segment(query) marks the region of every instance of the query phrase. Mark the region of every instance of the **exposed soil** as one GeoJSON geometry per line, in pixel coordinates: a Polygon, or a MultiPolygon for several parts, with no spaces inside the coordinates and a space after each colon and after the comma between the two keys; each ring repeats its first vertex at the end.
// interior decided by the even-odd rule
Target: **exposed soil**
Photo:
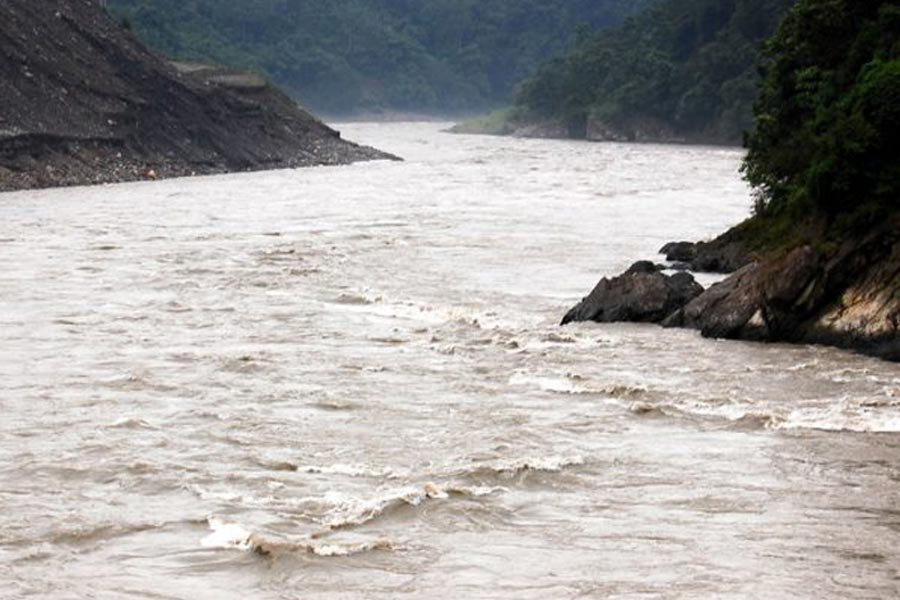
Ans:
{"type": "Polygon", "coordinates": [[[375,149],[352,144],[257,75],[201,64],[171,64],[147,50],[93,0],[5,0],[0,8],[0,191],[67,185],[75,185],[235,171],[343,164],[364,160],[396,158],[375,149]]]}

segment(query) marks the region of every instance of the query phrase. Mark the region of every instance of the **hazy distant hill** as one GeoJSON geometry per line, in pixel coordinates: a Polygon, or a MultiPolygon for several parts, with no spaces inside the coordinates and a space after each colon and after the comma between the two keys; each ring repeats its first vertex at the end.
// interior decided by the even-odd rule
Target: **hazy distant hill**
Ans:
{"type": "Polygon", "coordinates": [[[570,48],[578,30],[589,31],[616,23],[654,2],[653,0],[241,0],[109,0],[109,6],[115,14],[128,20],[146,44],[174,58],[213,60],[240,67],[259,69],[309,107],[329,113],[394,111],[457,112],[479,110],[510,102],[515,83],[528,76],[541,61],[570,48]]]}
{"type": "Polygon", "coordinates": [[[752,110],[759,84],[757,66],[763,41],[772,34],[795,0],[664,0],[617,28],[584,39],[568,55],[543,64],[521,88],[516,100],[516,116],[525,121],[556,121],[574,137],[709,141],[739,143],[743,132],[752,127],[752,110]]]}

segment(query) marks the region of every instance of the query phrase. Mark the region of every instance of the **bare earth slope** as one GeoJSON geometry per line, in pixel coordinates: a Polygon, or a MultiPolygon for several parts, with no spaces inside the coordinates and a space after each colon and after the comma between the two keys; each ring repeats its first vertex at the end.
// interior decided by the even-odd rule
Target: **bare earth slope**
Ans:
{"type": "Polygon", "coordinates": [[[200,65],[171,65],[149,52],[103,10],[95,0],[4,0],[0,5],[0,190],[109,182],[204,173],[337,164],[392,157],[377,150],[352,144],[257,76],[200,65]]]}

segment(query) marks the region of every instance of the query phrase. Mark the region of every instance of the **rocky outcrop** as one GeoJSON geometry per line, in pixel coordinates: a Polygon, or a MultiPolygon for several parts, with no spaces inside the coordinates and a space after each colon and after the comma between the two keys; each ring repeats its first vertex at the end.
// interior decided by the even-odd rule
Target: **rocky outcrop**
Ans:
{"type": "Polygon", "coordinates": [[[506,136],[540,139],[582,140],[596,142],[679,144],[693,143],[730,146],[735,145],[735,139],[695,132],[689,135],[679,134],[664,122],[647,117],[639,118],[613,124],[588,116],[582,115],[567,119],[556,118],[542,119],[530,119],[511,109],[506,109],[458,123],[448,129],[448,133],[506,136]]]}
{"type": "Polygon", "coordinates": [[[205,65],[171,65],[144,49],[131,34],[108,16],[95,0],[8,0],[0,3],[0,138],[0,191],[61,185],[97,183],[192,174],[333,164],[392,157],[373,149],[351,144],[256,75],[239,73],[205,65]]]}
{"type": "Polygon", "coordinates": [[[585,127],[585,140],[601,142],[605,141],[645,143],[686,143],[686,138],[677,134],[671,127],[661,121],[649,118],[631,119],[630,121],[614,125],[588,116],[585,127]]]}
{"type": "MultiPolygon", "coordinates": [[[[506,128],[491,133],[502,135],[510,134],[517,137],[544,139],[570,139],[600,142],[669,143],[684,143],[686,139],[677,135],[669,128],[662,124],[649,119],[637,120],[631,123],[614,126],[590,117],[568,120],[554,119],[523,123],[507,123],[506,128]]],[[[460,128],[455,132],[467,132],[460,128]]]]}
{"type": "Polygon", "coordinates": [[[740,228],[735,228],[709,242],[672,242],[662,247],[659,252],[666,256],[667,260],[688,265],[690,270],[697,272],[722,273],[731,273],[740,269],[754,260],[753,254],[750,250],[740,228]]]}
{"type": "Polygon", "coordinates": [[[671,242],[663,246],[658,253],[665,255],[666,260],[675,262],[690,263],[697,257],[697,243],[685,241],[679,242],[671,242]]]}
{"type": "MultiPolygon", "coordinates": [[[[591,296],[567,314],[590,320],[655,321],[666,326],[696,328],[706,337],[773,342],[820,343],[856,350],[900,362],[900,216],[888,220],[866,236],[845,240],[837,249],[819,250],[810,245],[802,245],[781,254],[749,262],[723,281],[710,287],[660,319],[655,311],[650,319],[624,311],[598,314],[603,318],[596,318],[584,304],[605,306],[599,299],[606,299],[614,286],[604,279],[592,295],[599,294],[590,304],[591,296]]],[[[630,306],[659,305],[659,291],[648,285],[632,286],[626,297],[630,306]]],[[[691,246],[680,245],[669,248],[673,256],[684,258],[691,246]]]]}
{"type": "Polygon", "coordinates": [[[658,266],[648,261],[643,261],[634,264],[621,276],[610,279],[605,278],[600,281],[590,295],[585,298],[564,317],[562,324],[579,321],[613,322],[617,321],[660,322],[703,292],[702,288],[689,273],[680,273],[670,276],[663,274],[658,266]]]}
{"type": "Polygon", "coordinates": [[[861,249],[861,254],[853,253],[836,257],[826,263],[824,269],[826,286],[820,286],[812,293],[825,293],[828,300],[800,329],[801,338],[808,342],[850,347],[895,361],[900,361],[900,241],[895,240],[889,245],[884,241],[875,241],[867,248],[861,249]],[[874,260],[870,253],[884,258],[874,260]]]}
{"type": "Polygon", "coordinates": [[[895,360],[900,360],[900,230],[888,231],[882,230],[860,240],[846,242],[837,250],[824,255],[809,246],[801,246],[779,258],[749,265],[723,282],[712,287],[666,320],[667,325],[697,328],[707,337],[828,344],[857,350],[895,360]]]}
{"type": "Polygon", "coordinates": [[[545,121],[522,125],[518,125],[513,128],[511,135],[517,137],[540,139],[570,139],[569,129],[563,123],[556,121],[545,121]]]}

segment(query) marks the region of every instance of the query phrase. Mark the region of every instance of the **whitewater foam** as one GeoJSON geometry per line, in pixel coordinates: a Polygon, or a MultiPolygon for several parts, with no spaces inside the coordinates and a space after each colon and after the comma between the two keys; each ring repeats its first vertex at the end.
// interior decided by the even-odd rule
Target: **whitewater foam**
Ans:
{"type": "Polygon", "coordinates": [[[528,372],[517,372],[510,377],[508,381],[509,385],[533,388],[543,391],[571,395],[600,395],[615,398],[631,398],[643,396],[650,392],[646,387],[621,384],[592,384],[578,374],[568,373],[563,376],[557,375],[538,375],[528,372]]]}
{"type": "Polygon", "coordinates": [[[361,497],[337,491],[330,491],[319,499],[311,498],[306,500],[314,502],[324,509],[324,516],[319,517],[320,522],[328,530],[333,530],[362,525],[381,517],[392,510],[405,506],[417,507],[431,500],[446,500],[454,496],[464,496],[477,497],[489,495],[506,488],[478,486],[468,486],[457,484],[439,484],[430,482],[422,485],[412,485],[387,490],[370,497],[361,497]]]}
{"type": "Polygon", "coordinates": [[[383,479],[397,479],[409,475],[405,472],[396,470],[389,468],[372,468],[364,465],[346,464],[336,463],[338,464],[320,466],[314,465],[298,466],[292,470],[304,473],[313,474],[341,475],[351,477],[367,477],[383,479]]]}
{"type": "Polygon", "coordinates": [[[720,419],[745,427],[775,430],[814,430],[840,432],[877,433],[900,433],[900,402],[882,398],[864,399],[846,397],[841,400],[795,406],[767,407],[752,403],[725,403],[691,402],[653,404],[644,402],[632,403],[628,408],[634,413],[640,415],[661,415],[669,417],[698,417],[720,419]]]}
{"type": "Polygon", "coordinates": [[[201,540],[201,545],[205,548],[219,548],[236,549],[245,551],[253,549],[253,533],[236,523],[232,523],[216,517],[210,517],[207,521],[212,532],[201,540]]]}
{"type": "Polygon", "coordinates": [[[394,550],[397,544],[387,539],[380,539],[358,542],[342,543],[334,541],[317,542],[313,539],[297,541],[279,540],[270,540],[247,529],[242,525],[216,517],[208,517],[208,524],[211,532],[199,542],[203,548],[234,550],[245,552],[253,552],[261,556],[269,557],[294,553],[305,553],[325,557],[343,557],[378,550],[394,550]]]}

